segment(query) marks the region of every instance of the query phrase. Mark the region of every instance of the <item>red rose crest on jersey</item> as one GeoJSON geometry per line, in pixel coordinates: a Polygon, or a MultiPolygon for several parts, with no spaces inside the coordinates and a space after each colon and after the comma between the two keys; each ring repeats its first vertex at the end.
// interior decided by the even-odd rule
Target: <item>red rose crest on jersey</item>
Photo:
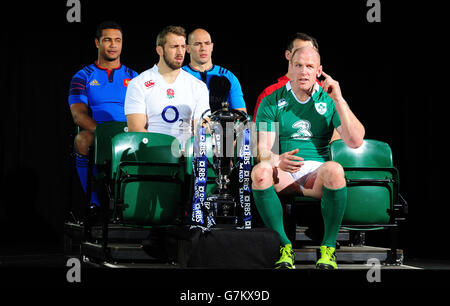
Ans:
{"type": "Polygon", "coordinates": [[[167,88],[167,98],[171,99],[174,98],[174,90],[169,88],[168,90],[167,88]]]}
{"type": "Polygon", "coordinates": [[[123,81],[123,85],[126,87],[128,87],[128,85],[131,79],[127,78],[126,77],[123,81]]]}
{"type": "Polygon", "coordinates": [[[146,81],[144,84],[146,88],[150,88],[154,86],[155,84],[156,83],[152,80],[148,80],[150,81],[146,81]]]}

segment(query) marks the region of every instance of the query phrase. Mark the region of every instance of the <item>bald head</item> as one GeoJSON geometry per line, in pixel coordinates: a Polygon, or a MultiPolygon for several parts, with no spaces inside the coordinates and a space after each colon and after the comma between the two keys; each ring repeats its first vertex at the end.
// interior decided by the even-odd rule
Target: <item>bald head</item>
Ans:
{"type": "Polygon", "coordinates": [[[298,48],[293,51],[291,59],[291,62],[293,62],[295,57],[299,57],[303,55],[304,56],[312,58],[316,60],[317,60],[317,64],[320,65],[320,55],[317,49],[311,46],[303,46],[305,47],[298,48]]]}
{"type": "Polygon", "coordinates": [[[293,54],[291,58],[290,63],[292,74],[292,80],[291,84],[296,92],[297,93],[299,92],[310,93],[314,86],[316,82],[316,78],[320,76],[322,72],[322,67],[320,64],[320,55],[316,48],[310,46],[306,46],[294,50],[293,54]]]}
{"type": "Polygon", "coordinates": [[[211,41],[211,37],[209,33],[205,30],[201,28],[198,28],[189,33],[187,42],[189,43],[187,44],[192,44],[199,38],[205,38],[210,40],[208,41],[211,41]]]}
{"type": "Polygon", "coordinates": [[[201,28],[197,28],[191,32],[188,36],[188,40],[187,51],[190,56],[190,65],[194,68],[201,71],[208,69],[212,66],[212,57],[213,45],[210,34],[205,30],[201,28]]]}

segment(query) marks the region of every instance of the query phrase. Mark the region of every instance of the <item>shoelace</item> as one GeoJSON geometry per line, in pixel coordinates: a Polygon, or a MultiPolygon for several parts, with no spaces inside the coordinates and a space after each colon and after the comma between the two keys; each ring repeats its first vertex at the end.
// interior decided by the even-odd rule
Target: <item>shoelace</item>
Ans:
{"type": "Polygon", "coordinates": [[[335,255],[333,251],[332,252],[331,248],[328,247],[324,250],[326,251],[322,253],[322,256],[326,256],[329,259],[335,261],[335,255]]]}
{"type": "Polygon", "coordinates": [[[291,252],[290,248],[284,247],[280,247],[280,248],[281,257],[288,256],[286,257],[291,257],[291,252]]]}

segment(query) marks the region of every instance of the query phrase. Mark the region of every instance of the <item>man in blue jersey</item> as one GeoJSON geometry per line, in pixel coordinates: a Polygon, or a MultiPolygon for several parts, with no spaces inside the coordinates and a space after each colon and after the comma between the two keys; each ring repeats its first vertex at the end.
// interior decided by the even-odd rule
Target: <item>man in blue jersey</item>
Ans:
{"type": "MultiPolygon", "coordinates": [[[[98,58],[94,63],[86,66],[75,74],[71,81],[68,100],[72,116],[75,124],[80,127],[80,131],[76,136],[74,142],[76,161],[76,167],[84,190],[86,193],[88,168],[88,160],[89,148],[92,144],[94,139],[94,130],[98,123],[109,121],[126,121],[124,110],[124,103],[128,82],[138,74],[129,68],[121,64],[120,59],[122,48],[122,29],[116,22],[103,22],[98,26],[96,34],[95,43],[98,50],[98,58]]],[[[100,205],[95,192],[91,196],[91,204],[100,205]]]]}
{"type": "MultiPolygon", "coordinates": [[[[210,83],[211,77],[216,76],[223,76],[227,78],[230,83],[230,87],[227,99],[230,109],[236,109],[246,112],[246,105],[244,100],[240,82],[232,72],[224,68],[217,65],[213,65],[212,60],[213,43],[209,34],[206,30],[198,28],[191,32],[188,36],[188,40],[187,51],[190,55],[190,63],[182,68],[196,77],[206,83],[210,91],[210,102],[212,112],[216,107],[212,105],[214,102],[211,98],[217,95],[213,92],[216,88],[210,83]]],[[[220,91],[221,87],[216,89],[220,91]]]]}

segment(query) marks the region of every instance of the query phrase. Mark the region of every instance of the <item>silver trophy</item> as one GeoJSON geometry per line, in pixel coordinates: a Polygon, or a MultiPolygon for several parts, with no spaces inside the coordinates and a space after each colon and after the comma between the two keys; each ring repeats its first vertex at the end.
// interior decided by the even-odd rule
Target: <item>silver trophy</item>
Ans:
{"type": "Polygon", "coordinates": [[[216,175],[216,180],[217,188],[213,195],[209,196],[207,199],[212,205],[215,220],[217,224],[236,224],[238,215],[238,203],[231,189],[230,179],[233,171],[237,164],[235,151],[238,127],[243,125],[249,120],[249,116],[244,112],[237,110],[229,110],[228,106],[228,102],[224,101],[221,109],[217,110],[211,114],[209,123],[213,149],[213,163],[212,167],[216,175]]]}

